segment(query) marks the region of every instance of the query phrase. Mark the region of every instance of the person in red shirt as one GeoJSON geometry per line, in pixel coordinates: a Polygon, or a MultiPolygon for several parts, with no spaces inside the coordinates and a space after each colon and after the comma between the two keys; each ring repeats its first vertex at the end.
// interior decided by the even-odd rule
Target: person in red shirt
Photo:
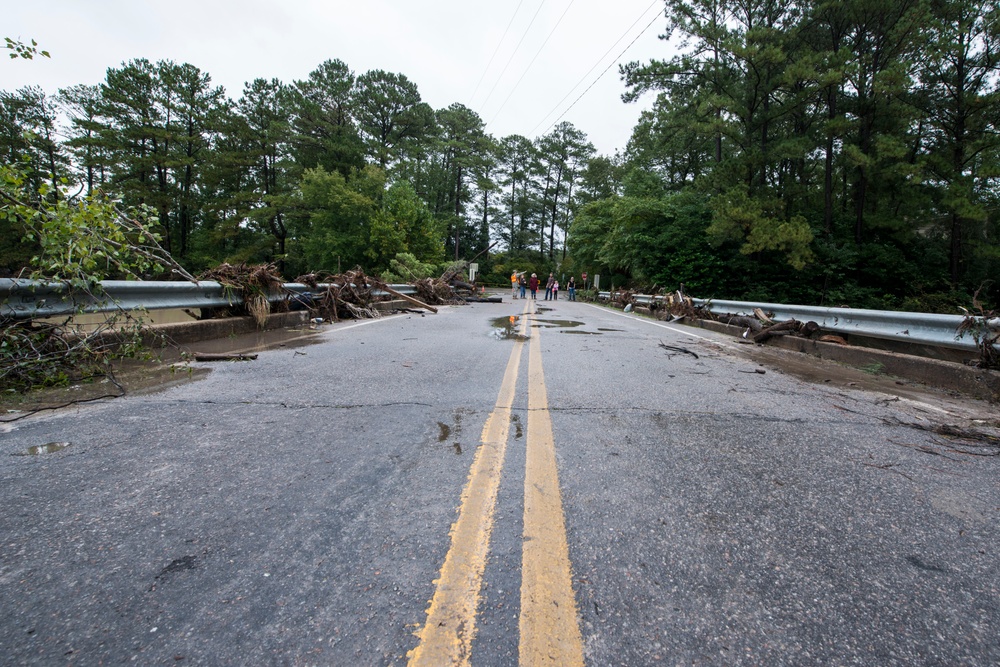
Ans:
{"type": "Polygon", "coordinates": [[[537,274],[533,273],[529,281],[529,287],[531,294],[531,299],[536,299],[536,296],[539,284],[539,281],[537,277],[537,274]]]}

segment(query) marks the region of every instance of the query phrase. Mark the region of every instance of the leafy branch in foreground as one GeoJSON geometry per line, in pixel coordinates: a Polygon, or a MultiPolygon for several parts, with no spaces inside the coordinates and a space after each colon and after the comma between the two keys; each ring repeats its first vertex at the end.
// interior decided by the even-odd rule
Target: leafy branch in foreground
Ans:
{"type": "Polygon", "coordinates": [[[37,280],[64,281],[75,289],[95,289],[101,280],[114,277],[137,279],[154,270],[167,269],[191,281],[197,281],[162,248],[159,235],[151,231],[154,212],[145,206],[126,212],[121,210],[117,202],[98,190],[84,197],[73,198],[61,188],[53,189],[48,183],[41,183],[36,195],[27,191],[29,164],[23,161],[20,165],[0,165],[0,217],[23,224],[26,240],[38,243],[38,254],[31,259],[33,269],[28,277],[37,280]]]}
{"type": "MultiPolygon", "coordinates": [[[[65,283],[67,299],[80,294],[101,299],[101,280],[109,278],[139,279],[145,275],[169,270],[190,280],[196,280],[160,246],[158,235],[151,230],[151,212],[146,208],[123,212],[116,201],[97,191],[85,197],[72,197],[61,186],[54,188],[45,182],[34,191],[28,186],[31,163],[26,160],[16,164],[0,165],[0,216],[22,229],[26,240],[34,243],[37,253],[31,259],[32,270],[24,277],[40,281],[65,283]]],[[[116,359],[137,356],[142,350],[142,317],[119,308],[112,311],[98,325],[76,326],[69,317],[64,322],[24,321],[0,315],[0,386],[15,391],[102,377],[115,383],[112,362],[116,359]]]]}

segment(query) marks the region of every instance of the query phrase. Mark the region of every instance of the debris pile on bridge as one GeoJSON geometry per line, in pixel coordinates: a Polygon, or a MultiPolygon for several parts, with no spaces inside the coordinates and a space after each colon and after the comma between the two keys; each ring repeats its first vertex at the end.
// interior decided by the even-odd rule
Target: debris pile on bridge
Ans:
{"type": "Polygon", "coordinates": [[[700,307],[695,305],[691,297],[684,294],[682,289],[663,295],[662,300],[651,304],[651,313],[661,320],[670,321],[686,318],[709,320],[715,320],[716,316],[706,307],[700,307]]]}
{"type": "Polygon", "coordinates": [[[957,331],[957,337],[971,336],[975,342],[980,355],[975,364],[978,367],[986,369],[1000,369],[1000,352],[998,348],[1000,344],[1000,328],[996,324],[1000,319],[1000,310],[990,310],[985,308],[979,300],[979,290],[977,290],[973,298],[973,311],[963,309],[965,316],[957,331]]]}
{"type": "Polygon", "coordinates": [[[427,278],[416,280],[413,284],[420,299],[427,304],[462,304],[472,301],[501,301],[500,297],[484,298],[478,294],[475,285],[465,281],[464,272],[469,263],[463,260],[453,264],[438,278],[427,278]]]}
{"type": "Polygon", "coordinates": [[[840,336],[832,335],[822,335],[818,324],[812,321],[802,322],[792,319],[780,322],[776,322],[759,308],[754,309],[753,316],[734,314],[714,314],[707,305],[696,306],[692,298],[684,294],[683,288],[668,294],[656,294],[656,289],[648,306],[639,305],[634,292],[627,290],[622,290],[611,293],[611,304],[626,310],[650,314],[663,321],[675,321],[685,318],[714,321],[743,328],[742,339],[762,344],[773,338],[791,335],[847,345],[847,341],[840,336]]]}
{"type": "Polygon", "coordinates": [[[386,286],[380,279],[367,275],[359,266],[353,270],[336,275],[322,274],[309,274],[297,277],[296,281],[305,284],[319,292],[314,298],[312,306],[319,317],[335,322],[344,319],[374,319],[380,317],[380,313],[375,306],[377,302],[385,300],[386,286]]]}
{"type": "MultiPolygon", "coordinates": [[[[802,322],[794,319],[778,322],[774,322],[771,317],[759,308],[755,308],[753,317],[743,315],[729,314],[717,315],[716,320],[722,323],[743,328],[742,339],[759,344],[763,344],[772,338],[791,335],[801,337],[812,338],[821,332],[819,325],[814,321],[802,322]]],[[[843,344],[847,344],[846,340],[838,336],[823,336],[818,339],[843,344]]]]}
{"type": "Polygon", "coordinates": [[[453,287],[442,278],[433,279],[431,278],[425,278],[416,281],[413,283],[418,297],[422,302],[433,305],[439,305],[453,302],[455,298],[455,291],[453,287]]]}
{"type": "MultiPolygon", "coordinates": [[[[223,263],[204,272],[197,279],[219,282],[226,289],[238,293],[242,299],[242,304],[233,307],[228,315],[248,315],[254,318],[258,326],[262,328],[272,310],[270,296],[283,290],[283,280],[276,267],[272,264],[249,265],[245,263],[235,264],[223,263]]],[[[279,301],[275,307],[280,310],[287,310],[287,302],[279,301]]]]}

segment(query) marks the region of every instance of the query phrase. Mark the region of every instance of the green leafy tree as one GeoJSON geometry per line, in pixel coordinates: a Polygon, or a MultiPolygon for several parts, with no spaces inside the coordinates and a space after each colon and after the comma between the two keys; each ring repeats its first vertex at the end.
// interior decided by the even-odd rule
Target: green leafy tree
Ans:
{"type": "Polygon", "coordinates": [[[435,113],[438,126],[436,149],[436,162],[438,174],[433,202],[434,211],[450,222],[446,246],[446,251],[457,260],[462,254],[472,257],[482,250],[482,240],[476,225],[467,215],[477,181],[488,188],[489,148],[484,130],[485,124],[477,114],[463,105],[457,103],[435,113]]]}
{"type": "Polygon", "coordinates": [[[350,182],[338,172],[328,172],[319,167],[305,171],[301,183],[302,206],[307,213],[300,229],[296,230],[297,253],[301,253],[301,264],[310,271],[337,271],[365,264],[373,253],[376,259],[387,255],[386,262],[397,253],[405,250],[404,234],[385,222],[381,215],[378,199],[384,185],[384,172],[370,166],[355,174],[350,182]],[[372,226],[376,227],[376,248],[372,247],[372,226]]]}
{"type": "Polygon", "coordinates": [[[12,93],[0,91],[0,149],[7,163],[20,163],[25,156],[29,157],[32,168],[27,178],[36,193],[43,181],[49,181],[48,196],[54,198],[59,196],[58,184],[69,173],[69,164],[62,146],[57,138],[58,130],[57,124],[59,111],[56,102],[38,86],[29,86],[12,93]]]}
{"type": "Polygon", "coordinates": [[[422,263],[441,263],[444,259],[444,231],[438,221],[408,181],[396,181],[386,191],[383,201],[385,217],[401,230],[405,246],[405,252],[413,256],[422,263]]]}

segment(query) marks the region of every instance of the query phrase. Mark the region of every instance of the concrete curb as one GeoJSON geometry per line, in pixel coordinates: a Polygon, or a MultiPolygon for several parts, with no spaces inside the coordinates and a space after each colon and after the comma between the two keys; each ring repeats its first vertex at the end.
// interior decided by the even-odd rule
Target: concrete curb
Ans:
{"type": "MultiPolygon", "coordinates": [[[[806,354],[858,368],[879,366],[879,372],[919,382],[932,387],[959,392],[981,400],[1000,403],[1000,372],[896,352],[825,342],[790,336],[771,338],[763,347],[775,347],[806,354]]],[[[706,320],[691,320],[687,318],[677,323],[739,337],[743,332],[743,328],[706,320]]]]}
{"type": "MultiPolygon", "coordinates": [[[[223,338],[263,331],[303,326],[309,322],[312,316],[311,311],[292,311],[294,312],[274,313],[269,315],[263,328],[258,328],[254,319],[248,316],[230,317],[214,319],[194,320],[189,322],[162,324],[151,326],[144,332],[143,345],[154,348],[161,348],[169,344],[187,344],[206,340],[223,338]]],[[[384,313],[413,306],[404,300],[391,300],[373,304],[377,310],[384,313]]]]}
{"type": "Polygon", "coordinates": [[[144,332],[143,344],[153,348],[160,348],[170,344],[186,344],[206,340],[290,327],[302,326],[310,321],[310,314],[307,310],[270,314],[263,328],[258,328],[255,320],[248,316],[201,320],[181,323],[163,324],[151,327],[144,332]]]}

